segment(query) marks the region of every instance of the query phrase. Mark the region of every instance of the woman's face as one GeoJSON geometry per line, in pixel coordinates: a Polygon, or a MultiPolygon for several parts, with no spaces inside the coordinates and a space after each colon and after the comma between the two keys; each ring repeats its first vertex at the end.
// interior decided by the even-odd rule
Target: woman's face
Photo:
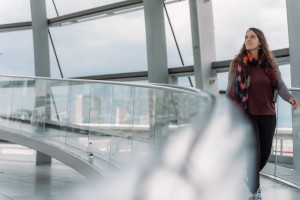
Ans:
{"type": "Polygon", "coordinates": [[[254,31],[250,30],[248,30],[245,37],[245,43],[244,43],[247,50],[251,51],[252,50],[258,50],[259,46],[260,44],[261,46],[261,44],[257,36],[254,31]]]}

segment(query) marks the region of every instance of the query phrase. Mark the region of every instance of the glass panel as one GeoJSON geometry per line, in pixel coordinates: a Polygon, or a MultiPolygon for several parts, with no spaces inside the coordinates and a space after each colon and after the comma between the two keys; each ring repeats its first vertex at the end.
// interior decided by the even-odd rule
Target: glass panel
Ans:
{"type": "Polygon", "coordinates": [[[289,47],[286,5],[286,1],[260,0],[232,1],[229,3],[223,0],[212,0],[213,6],[216,48],[217,60],[223,60],[232,59],[239,51],[242,47],[246,30],[254,25],[259,28],[264,32],[271,50],[285,48],[289,47]],[[257,5],[255,11],[255,17],[248,17],[253,15],[253,10],[249,9],[245,9],[245,5],[257,5]],[[238,19],[248,19],[246,20],[236,20],[238,19]],[[229,28],[229,25],[234,28],[235,29],[229,28]]]}
{"type": "Polygon", "coordinates": [[[87,159],[86,152],[91,149],[88,142],[92,142],[92,147],[95,158],[99,157],[123,168],[131,166],[132,162],[137,160],[141,157],[146,158],[154,152],[157,145],[162,143],[180,127],[191,123],[190,120],[203,109],[204,110],[206,100],[202,101],[200,96],[193,94],[162,88],[151,89],[143,86],[130,86],[113,84],[109,83],[57,80],[26,78],[10,78],[0,77],[0,125],[5,126],[37,139],[51,139],[51,143],[58,144],[59,148],[67,148],[68,144],[72,146],[72,152],[77,153],[87,159]],[[78,148],[75,152],[73,147],[78,148]]]}
{"type": "MultiPolygon", "coordinates": [[[[189,1],[183,1],[165,5],[167,10],[178,45],[185,66],[192,65],[194,64],[193,57],[191,31],[190,15],[189,8],[189,1]]],[[[169,68],[179,67],[183,67],[180,57],[170,26],[168,19],[165,14],[165,25],[167,45],[168,63],[169,68]]]]}
{"type": "Polygon", "coordinates": [[[100,106],[101,106],[100,102],[101,102],[100,90],[102,89],[100,84],[91,84],[91,89],[90,106],[90,123],[89,130],[92,131],[97,131],[99,128],[100,106]]]}
{"type": "Polygon", "coordinates": [[[1,57],[0,68],[1,74],[6,75],[11,75],[15,76],[19,75],[26,76],[34,76],[34,65],[33,44],[32,33],[31,29],[26,31],[8,32],[1,33],[0,36],[1,49],[0,50],[0,59],[1,57]]]}
{"type": "Polygon", "coordinates": [[[65,143],[66,134],[68,117],[68,110],[69,82],[65,81],[60,81],[54,80],[56,81],[48,81],[47,96],[48,101],[47,102],[47,113],[48,119],[46,125],[46,135],[52,139],[65,143]]]}
{"type": "MultiPolygon", "coordinates": [[[[58,12],[60,16],[76,12],[93,8],[106,5],[115,3],[120,2],[125,0],[83,0],[85,1],[79,0],[56,0],[54,1],[58,12]]],[[[52,0],[47,0],[46,3],[47,7],[47,11],[49,11],[48,18],[56,17],[56,13],[55,12],[53,2],[52,0]]]]}
{"type": "Polygon", "coordinates": [[[0,124],[1,126],[8,127],[11,119],[11,115],[13,94],[13,85],[14,83],[12,78],[0,77],[0,116],[1,114],[0,124]]]}
{"type": "MultiPolygon", "coordinates": [[[[291,105],[287,102],[282,101],[278,103],[279,108],[281,108],[278,113],[285,115],[290,115],[286,117],[290,120],[287,124],[282,122],[280,123],[280,119],[278,119],[278,125],[276,134],[274,139],[273,146],[274,153],[276,157],[275,158],[276,169],[275,170],[276,176],[284,180],[286,180],[299,186],[300,186],[300,170],[299,166],[300,161],[299,156],[300,149],[299,136],[298,138],[300,128],[299,125],[299,108],[292,112],[291,105]]],[[[300,91],[293,91],[292,93],[298,100],[300,96],[300,91]]]]}
{"type": "Polygon", "coordinates": [[[111,145],[111,137],[113,136],[100,132],[89,131],[90,137],[90,142],[92,142],[93,149],[93,153],[98,156],[107,161],[109,161],[110,157],[111,145]]]}
{"type": "Polygon", "coordinates": [[[217,73],[218,87],[219,91],[226,91],[228,82],[228,73],[230,72],[219,72],[221,73],[217,73]]]}
{"type": "Polygon", "coordinates": [[[169,118],[169,134],[171,134],[177,131],[179,131],[178,130],[180,126],[180,116],[179,107],[180,107],[179,103],[179,99],[181,95],[184,95],[180,93],[169,93],[169,104],[168,102],[169,108],[169,112],[168,110],[169,118]]]}
{"type": "MultiPolygon", "coordinates": [[[[267,164],[269,170],[264,170],[267,172],[273,175],[275,169],[273,168],[273,164],[277,163],[278,164],[282,163],[280,162],[285,162],[285,164],[291,163],[291,161],[287,161],[291,158],[286,158],[282,157],[283,155],[283,151],[286,151],[284,147],[283,148],[283,143],[287,142],[291,139],[292,135],[292,113],[290,107],[290,105],[283,100],[283,99],[279,97],[278,100],[276,107],[277,111],[277,128],[275,132],[273,142],[271,154],[268,160],[269,164],[267,164]],[[272,172],[268,171],[272,169],[272,172]]],[[[288,65],[281,65],[283,66],[279,66],[279,68],[281,72],[282,77],[287,87],[290,87],[291,82],[290,75],[290,66],[288,65]]]]}
{"type": "Polygon", "coordinates": [[[33,128],[35,127],[34,122],[32,117],[36,117],[36,115],[32,115],[35,108],[35,87],[36,81],[33,79],[24,79],[24,86],[22,98],[22,108],[24,115],[21,126],[21,131],[26,132],[34,132],[33,128]]]}
{"type": "MultiPolygon", "coordinates": [[[[276,133],[274,139],[273,146],[273,150],[272,154],[275,155],[275,170],[276,176],[283,179],[298,185],[300,185],[300,170],[297,166],[298,161],[297,152],[298,154],[297,148],[299,148],[297,144],[297,137],[292,137],[296,135],[299,129],[299,123],[297,123],[298,119],[297,110],[293,112],[289,103],[280,98],[277,105],[278,107],[278,119],[276,133]]],[[[284,81],[289,88],[291,85],[290,64],[280,66],[280,70],[284,81]]],[[[299,100],[300,95],[299,91],[297,92],[293,91],[292,94],[299,100]]]]}
{"type": "MultiPolygon", "coordinates": [[[[297,135],[299,131],[299,115],[298,117],[299,108],[293,112],[289,103],[280,98],[279,97],[277,105],[277,125],[274,137],[273,144],[272,152],[267,165],[263,170],[263,171],[273,175],[287,181],[295,184],[300,186],[300,168],[298,167],[300,162],[297,155],[299,151],[299,143],[297,139],[297,135]]],[[[291,83],[290,72],[290,65],[281,65],[280,69],[282,77],[287,86],[290,87],[291,83]]],[[[300,95],[299,91],[293,91],[292,95],[299,99],[300,95]]]]}
{"type": "MultiPolygon", "coordinates": [[[[285,102],[282,98],[278,98],[278,120],[277,125],[278,129],[278,133],[279,135],[281,131],[286,131],[289,129],[291,132],[292,124],[292,112],[290,108],[290,104],[285,102]]],[[[291,87],[291,86],[290,65],[283,65],[279,67],[281,74],[282,77],[287,87],[291,87]]]]}
{"type": "Polygon", "coordinates": [[[104,84],[102,86],[101,84],[98,92],[99,92],[100,101],[99,128],[99,132],[105,134],[111,134],[112,132],[112,115],[113,95],[113,87],[112,85],[104,84]]]}
{"type": "MultiPolygon", "coordinates": [[[[147,71],[147,60],[145,32],[144,15],[143,10],[138,11],[90,21],[79,23],[75,25],[65,26],[58,28],[50,28],[64,77],[78,77],[92,75],[97,75],[130,72],[143,71],[147,71]]],[[[55,76],[59,77],[57,69],[57,65],[52,52],[51,64],[51,68],[55,70],[55,76]]]]}
{"type": "Polygon", "coordinates": [[[67,126],[68,126],[67,133],[66,143],[77,147],[82,149],[87,150],[88,146],[88,133],[89,127],[90,105],[90,83],[78,82],[73,81],[75,82],[70,82],[69,93],[68,109],[68,113],[67,126]]]}
{"type": "Polygon", "coordinates": [[[34,101],[34,106],[32,111],[31,122],[31,132],[41,135],[44,135],[45,126],[46,114],[47,86],[47,80],[37,79],[36,79],[34,83],[34,97],[33,95],[34,101]]]}
{"type": "Polygon", "coordinates": [[[111,132],[111,120],[112,98],[112,89],[111,85],[105,84],[91,84],[91,101],[90,121],[89,138],[89,142],[92,142],[93,150],[94,150],[94,154],[99,156],[108,161],[109,161],[110,148],[111,144],[111,136],[109,135],[111,132]]]}
{"type": "Polygon", "coordinates": [[[155,109],[154,102],[154,96],[153,91],[152,89],[142,88],[135,88],[134,96],[133,113],[133,129],[132,131],[133,135],[133,139],[138,140],[146,141],[149,142],[154,143],[154,129],[153,125],[154,121],[154,115],[155,109]]]}
{"type": "Polygon", "coordinates": [[[132,140],[120,137],[111,137],[111,145],[110,158],[110,162],[118,166],[127,168],[128,167],[131,165],[131,160],[132,144],[132,140]]]}
{"type": "Polygon", "coordinates": [[[15,78],[13,82],[12,101],[12,106],[9,124],[9,127],[13,129],[20,130],[20,123],[22,116],[22,111],[23,113],[22,107],[23,89],[24,80],[15,78]]]}
{"type": "Polygon", "coordinates": [[[157,144],[159,145],[168,138],[169,134],[169,91],[165,90],[157,90],[159,89],[155,90],[155,122],[154,126],[155,136],[155,144],[157,144]]]}
{"type": "Polygon", "coordinates": [[[20,22],[31,21],[31,17],[30,2],[29,0],[11,0],[9,1],[0,1],[0,11],[1,15],[0,20],[0,24],[4,24],[15,23],[20,22]]]}
{"type": "MultiPolygon", "coordinates": [[[[192,87],[189,80],[188,76],[178,76],[178,85],[181,86],[188,87],[192,87]]],[[[196,86],[195,81],[195,76],[193,75],[191,75],[189,76],[192,82],[194,88],[196,86]]]]}
{"type": "Polygon", "coordinates": [[[207,102],[206,102],[202,100],[202,102],[199,102],[199,100],[197,97],[191,96],[188,94],[184,94],[180,95],[179,103],[180,123],[181,127],[184,126],[190,125],[191,123],[191,119],[195,117],[198,113],[200,115],[202,110],[204,110],[204,108],[207,102]]]}
{"type": "Polygon", "coordinates": [[[149,160],[154,153],[154,151],[155,147],[153,143],[150,143],[142,141],[137,140],[133,140],[132,143],[132,161],[133,163],[138,162],[136,163],[141,162],[141,160],[149,161],[149,160]]]}
{"type": "Polygon", "coordinates": [[[134,88],[127,86],[122,86],[114,85],[113,88],[112,92],[113,96],[112,113],[112,127],[113,135],[117,135],[123,137],[133,136],[132,135],[132,122],[133,94],[133,90],[134,88]]]}

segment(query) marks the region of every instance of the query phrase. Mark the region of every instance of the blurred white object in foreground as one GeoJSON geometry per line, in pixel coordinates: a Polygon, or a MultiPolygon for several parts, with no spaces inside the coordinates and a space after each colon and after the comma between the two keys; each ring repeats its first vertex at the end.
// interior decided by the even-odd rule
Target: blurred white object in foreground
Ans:
{"type": "MultiPolygon", "coordinates": [[[[162,146],[160,154],[159,152],[153,160],[144,161],[141,164],[118,176],[118,178],[108,183],[103,181],[80,187],[66,193],[65,197],[61,197],[61,199],[70,199],[74,200],[81,199],[97,200],[101,199],[106,200],[207,200],[222,200],[226,199],[235,200],[239,200],[246,199],[248,194],[247,185],[243,182],[246,175],[246,163],[253,163],[253,154],[250,145],[252,138],[252,130],[250,124],[246,121],[237,108],[224,98],[215,98],[212,110],[204,115],[196,117],[192,126],[183,129],[162,146]]],[[[251,169],[252,166],[247,165],[251,169]]]]}

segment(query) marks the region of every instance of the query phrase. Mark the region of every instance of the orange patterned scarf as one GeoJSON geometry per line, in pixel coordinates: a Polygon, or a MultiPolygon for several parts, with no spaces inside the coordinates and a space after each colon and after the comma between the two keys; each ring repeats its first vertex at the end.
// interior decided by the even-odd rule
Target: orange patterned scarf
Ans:
{"type": "Polygon", "coordinates": [[[254,59],[252,55],[249,51],[247,51],[247,55],[244,56],[241,63],[239,63],[237,67],[235,79],[235,83],[232,90],[231,96],[235,103],[239,105],[243,110],[247,110],[248,100],[248,90],[250,86],[250,80],[251,76],[250,69],[250,65],[255,66],[259,66],[264,68],[271,81],[273,90],[278,88],[277,76],[274,70],[268,61],[267,62],[266,56],[262,55],[259,60],[254,59]]]}

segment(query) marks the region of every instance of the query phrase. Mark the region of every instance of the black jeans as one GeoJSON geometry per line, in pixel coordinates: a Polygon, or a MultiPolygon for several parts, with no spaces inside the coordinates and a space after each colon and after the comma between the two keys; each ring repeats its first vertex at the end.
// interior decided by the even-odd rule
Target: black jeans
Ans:
{"type": "Polygon", "coordinates": [[[249,188],[250,192],[255,193],[259,187],[260,185],[259,176],[259,172],[263,169],[266,164],[271,152],[272,145],[274,133],[276,125],[276,115],[248,115],[255,132],[256,140],[255,140],[253,145],[255,149],[255,160],[256,158],[254,173],[254,177],[253,175],[248,177],[249,179],[249,188]]]}

